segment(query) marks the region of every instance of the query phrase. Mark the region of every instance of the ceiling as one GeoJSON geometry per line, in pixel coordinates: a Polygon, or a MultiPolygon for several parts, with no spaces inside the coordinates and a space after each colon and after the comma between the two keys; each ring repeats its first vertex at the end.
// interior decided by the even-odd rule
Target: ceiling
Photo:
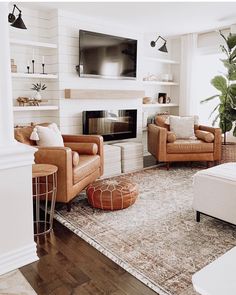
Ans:
{"type": "Polygon", "coordinates": [[[95,18],[99,21],[106,21],[124,25],[138,31],[147,32],[157,32],[165,36],[169,36],[183,34],[193,32],[198,32],[205,31],[230,25],[236,23],[236,2],[28,2],[20,5],[34,8],[47,9],[55,9],[57,8],[73,12],[85,16],[95,18]]]}

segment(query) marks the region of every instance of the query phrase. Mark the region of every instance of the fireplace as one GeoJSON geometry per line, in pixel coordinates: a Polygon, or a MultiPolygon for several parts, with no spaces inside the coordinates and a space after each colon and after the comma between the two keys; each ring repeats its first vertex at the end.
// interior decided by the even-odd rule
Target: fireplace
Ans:
{"type": "Polygon", "coordinates": [[[83,111],[83,134],[91,134],[102,135],[105,141],[126,139],[131,138],[136,138],[137,120],[137,110],[101,110],[97,111],[83,111]]]}

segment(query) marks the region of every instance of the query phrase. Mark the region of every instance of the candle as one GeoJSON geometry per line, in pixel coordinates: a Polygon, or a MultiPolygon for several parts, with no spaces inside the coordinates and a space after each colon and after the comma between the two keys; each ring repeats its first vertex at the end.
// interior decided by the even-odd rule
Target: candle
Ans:
{"type": "Polygon", "coordinates": [[[27,64],[27,66],[30,66],[30,61],[28,59],[27,64]]]}
{"type": "Polygon", "coordinates": [[[33,48],[32,60],[35,60],[35,50],[33,48]]]}
{"type": "Polygon", "coordinates": [[[45,59],[43,55],[42,58],[42,64],[45,64],[45,59]]]}

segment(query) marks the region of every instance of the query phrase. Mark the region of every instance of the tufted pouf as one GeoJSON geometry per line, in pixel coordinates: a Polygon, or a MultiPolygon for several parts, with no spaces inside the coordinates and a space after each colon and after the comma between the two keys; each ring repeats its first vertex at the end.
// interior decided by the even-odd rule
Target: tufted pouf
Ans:
{"type": "Polygon", "coordinates": [[[107,179],[109,180],[100,180],[93,183],[88,186],[86,191],[87,193],[88,200],[91,206],[95,208],[99,208],[105,210],[117,210],[126,208],[132,205],[136,201],[138,194],[138,186],[134,183],[130,181],[125,180],[124,178],[121,178],[117,180],[107,179]]]}

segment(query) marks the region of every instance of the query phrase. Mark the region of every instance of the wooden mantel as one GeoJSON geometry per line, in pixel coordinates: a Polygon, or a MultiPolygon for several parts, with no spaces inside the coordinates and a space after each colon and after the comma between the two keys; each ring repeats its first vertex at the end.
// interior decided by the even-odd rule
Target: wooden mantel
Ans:
{"type": "Polygon", "coordinates": [[[137,99],[142,98],[145,96],[145,92],[142,90],[118,90],[90,89],[65,89],[65,98],[68,99],[137,99]]]}

